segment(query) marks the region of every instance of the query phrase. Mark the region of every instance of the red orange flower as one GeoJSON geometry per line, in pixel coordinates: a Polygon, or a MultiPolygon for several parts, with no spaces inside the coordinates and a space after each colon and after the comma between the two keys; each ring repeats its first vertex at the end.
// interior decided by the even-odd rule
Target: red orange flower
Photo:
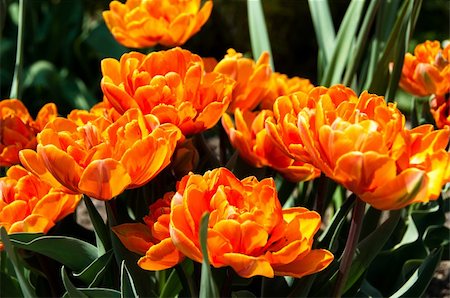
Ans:
{"type": "Polygon", "coordinates": [[[272,110],[274,102],[278,97],[291,94],[300,91],[307,93],[314,87],[309,80],[304,78],[296,77],[289,78],[287,75],[276,72],[272,73],[269,88],[269,92],[261,101],[260,105],[261,109],[268,109],[272,110]]]}
{"type": "Polygon", "coordinates": [[[450,103],[449,101],[450,97],[450,93],[445,94],[447,95],[433,95],[431,99],[430,106],[431,110],[430,110],[433,117],[438,128],[442,128],[447,125],[448,126],[450,126],[450,103]]]}
{"type": "Polygon", "coordinates": [[[269,87],[272,71],[269,64],[269,54],[265,51],[256,62],[252,59],[243,57],[242,53],[238,53],[233,49],[229,49],[224,57],[214,68],[214,72],[223,74],[231,78],[237,82],[233,90],[232,101],[228,110],[232,112],[237,108],[244,110],[253,110],[267,94],[269,91],[269,87]]]}
{"type": "Polygon", "coordinates": [[[268,134],[265,128],[265,120],[270,117],[273,117],[273,112],[269,110],[264,110],[257,112],[252,112],[247,110],[241,111],[238,107],[234,114],[235,125],[230,116],[226,113],[222,118],[222,123],[229,137],[231,143],[239,152],[240,156],[250,164],[256,167],[270,166],[281,173],[288,179],[296,182],[310,180],[315,178],[320,175],[320,171],[310,164],[295,160],[278,148],[268,134]]]}
{"type": "Polygon", "coordinates": [[[135,52],[124,54],[119,61],[111,58],[102,60],[102,68],[103,78],[101,84],[106,100],[121,114],[131,108],[138,108],[145,114],[153,114],[158,117],[161,123],[172,123],[179,127],[185,136],[201,132],[214,126],[228,107],[231,99],[231,93],[234,81],[216,72],[204,73],[202,58],[188,51],[177,48],[170,50],[150,53],[148,56],[135,52]]]}
{"type": "Polygon", "coordinates": [[[20,166],[12,166],[8,171],[6,177],[0,178],[0,226],[4,227],[8,233],[19,233],[23,232],[30,233],[46,233],[55,223],[74,211],[81,197],[80,195],[72,195],[61,192],[54,189],[47,183],[41,180],[20,166]]]}
{"type": "Polygon", "coordinates": [[[163,270],[174,266],[183,260],[184,256],[176,249],[170,237],[169,227],[170,215],[170,204],[174,193],[166,193],[163,198],[158,200],[149,207],[149,215],[144,218],[145,224],[139,223],[124,224],[113,227],[112,229],[127,249],[143,256],[138,262],[139,267],[148,270],[163,270]]]}
{"type": "Polygon", "coordinates": [[[230,266],[241,276],[247,278],[257,275],[272,277],[276,275],[286,275],[299,277],[317,272],[325,268],[333,259],[333,254],[323,249],[312,249],[313,237],[320,225],[320,216],[315,212],[302,208],[281,209],[273,179],[265,179],[258,182],[255,177],[248,177],[241,181],[225,168],[219,168],[205,173],[203,176],[191,174],[182,178],[177,187],[177,192],[171,201],[170,224],[170,236],[175,246],[186,256],[197,262],[202,262],[202,255],[199,240],[199,223],[203,213],[210,212],[207,241],[209,260],[214,267],[230,266]]]}
{"type": "Polygon", "coordinates": [[[33,150],[36,146],[36,134],[43,129],[47,122],[57,117],[57,111],[56,106],[52,103],[46,104],[39,112],[35,120],[33,120],[28,111],[21,101],[14,99],[9,99],[0,101],[0,166],[11,166],[20,162],[18,154],[20,150],[28,148],[33,150]]]}
{"type": "Polygon", "coordinates": [[[208,19],[211,13],[212,7],[212,1],[206,1],[200,10],[200,0],[127,0],[125,4],[115,1],[110,2],[110,10],[102,13],[106,24],[117,41],[125,46],[136,48],[149,47],[159,44],[166,46],[175,46],[184,44],[191,36],[198,32],[208,19]]]}
{"type": "Polygon", "coordinates": [[[342,184],[372,206],[379,209],[398,209],[415,202],[425,202],[436,198],[443,184],[448,181],[449,153],[445,151],[449,135],[448,129],[431,133],[431,127],[406,130],[404,117],[394,104],[387,104],[382,97],[363,92],[355,103],[352,98],[331,100],[340,104],[330,105],[330,96],[320,95],[315,99],[315,106],[303,109],[298,115],[298,126],[304,150],[309,154],[311,162],[331,178],[342,184]]]}
{"type": "Polygon", "coordinates": [[[24,150],[20,152],[20,158],[23,165],[32,172],[57,187],[62,187],[74,193],[82,193],[97,199],[108,200],[120,194],[124,189],[138,187],[146,183],[150,180],[169,164],[172,155],[181,134],[175,126],[170,124],[164,124],[160,125],[158,119],[152,115],[144,115],[137,109],[131,109],[113,123],[104,117],[99,117],[80,126],[70,119],[58,118],[51,122],[46,127],[37,137],[38,141],[37,152],[30,150],[24,150]]]}
{"type": "Polygon", "coordinates": [[[441,95],[450,92],[450,65],[449,61],[450,57],[450,43],[443,50],[441,47],[439,41],[427,41],[424,43],[417,45],[414,51],[414,55],[407,53],[405,56],[404,64],[400,81],[400,86],[406,91],[417,96],[426,96],[434,94],[441,95]]]}

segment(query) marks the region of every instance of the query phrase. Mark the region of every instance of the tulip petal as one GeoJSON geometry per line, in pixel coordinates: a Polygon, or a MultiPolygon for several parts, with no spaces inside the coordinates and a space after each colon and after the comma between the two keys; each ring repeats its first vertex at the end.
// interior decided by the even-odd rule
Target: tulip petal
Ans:
{"type": "Polygon", "coordinates": [[[161,242],[150,247],[145,256],[139,259],[138,264],[140,267],[146,270],[151,270],[155,271],[167,269],[172,267],[176,265],[182,261],[184,257],[177,249],[170,238],[168,238],[161,241],[161,242]]]}
{"type": "Polygon", "coordinates": [[[109,200],[123,192],[131,183],[131,179],[125,168],[117,161],[109,157],[108,159],[92,161],[85,169],[82,175],[78,186],[81,192],[93,198],[104,200],[109,200]]]}
{"type": "Polygon", "coordinates": [[[123,224],[115,226],[110,229],[114,232],[121,242],[127,249],[140,255],[145,255],[148,249],[153,245],[152,240],[152,236],[150,228],[148,226],[141,223],[131,223],[127,224],[123,224]]]}
{"type": "Polygon", "coordinates": [[[296,278],[300,278],[306,275],[312,274],[320,271],[325,268],[333,261],[334,257],[329,251],[321,249],[317,249],[311,251],[306,255],[288,264],[282,265],[278,265],[274,266],[274,270],[276,275],[287,276],[291,276],[296,278]]]}
{"type": "Polygon", "coordinates": [[[267,277],[271,278],[274,277],[274,271],[270,263],[263,257],[255,257],[242,254],[238,253],[227,253],[222,256],[216,258],[223,264],[227,264],[233,268],[240,277],[249,278],[258,275],[267,277]]]}

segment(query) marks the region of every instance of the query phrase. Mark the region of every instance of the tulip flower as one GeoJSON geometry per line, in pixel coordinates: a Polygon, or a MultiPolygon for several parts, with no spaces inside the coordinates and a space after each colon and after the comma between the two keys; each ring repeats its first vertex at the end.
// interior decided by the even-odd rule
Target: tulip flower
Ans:
{"type": "Polygon", "coordinates": [[[298,114],[305,108],[312,108],[316,106],[316,102],[318,98],[322,98],[324,107],[330,112],[326,115],[332,116],[335,109],[344,101],[340,108],[344,112],[351,113],[351,108],[346,105],[354,105],[357,101],[357,96],[351,89],[341,85],[336,85],[329,88],[319,87],[314,88],[307,93],[299,91],[287,96],[282,96],[277,99],[273,106],[273,117],[269,117],[266,122],[266,128],[269,135],[277,146],[287,155],[296,160],[308,163],[311,163],[309,154],[305,149],[297,126],[298,120],[298,114]]]}
{"type": "Polygon", "coordinates": [[[81,193],[100,200],[108,200],[122,193],[125,189],[142,186],[154,177],[169,164],[177,143],[181,137],[181,133],[173,124],[160,124],[157,118],[152,115],[144,115],[137,109],[130,109],[114,123],[104,117],[99,117],[80,126],[70,119],[58,118],[51,122],[46,127],[37,137],[38,143],[36,152],[32,150],[21,150],[20,157],[22,164],[35,175],[39,176],[53,185],[74,193],[81,193]]]}
{"type": "Polygon", "coordinates": [[[329,104],[330,97],[323,95],[317,96],[315,107],[303,109],[298,115],[298,127],[304,150],[309,154],[311,162],[329,177],[341,184],[377,209],[387,210],[398,209],[416,202],[425,202],[437,198],[441,188],[448,180],[449,154],[445,149],[449,140],[449,130],[432,131],[431,126],[420,127],[412,130],[406,130],[404,117],[394,104],[387,104],[382,97],[363,92],[356,103],[350,103],[353,99],[332,100],[341,103],[335,107],[329,104]]]}
{"type": "Polygon", "coordinates": [[[176,249],[170,237],[169,227],[170,213],[170,207],[171,199],[174,193],[166,193],[163,198],[158,200],[149,207],[149,214],[144,219],[144,223],[136,223],[124,224],[113,227],[112,230],[127,249],[140,255],[143,255],[138,262],[139,267],[148,270],[163,270],[174,266],[183,260],[184,256],[176,249]]]}
{"type": "Polygon", "coordinates": [[[407,53],[405,56],[400,83],[401,88],[407,92],[417,96],[428,96],[434,94],[440,96],[450,92],[450,66],[449,62],[450,56],[450,44],[442,49],[439,41],[427,41],[424,43],[417,45],[414,51],[414,55],[407,53]]]}
{"type": "Polygon", "coordinates": [[[296,92],[301,91],[307,94],[314,87],[308,79],[297,77],[288,78],[287,75],[276,72],[273,72],[271,77],[268,94],[261,100],[260,107],[262,109],[268,109],[272,110],[273,105],[276,99],[281,96],[289,95],[296,92]]]}
{"type": "Polygon", "coordinates": [[[443,128],[446,126],[450,126],[450,102],[449,104],[450,93],[445,94],[447,95],[433,95],[430,102],[430,110],[433,117],[438,128],[443,128]]]}
{"type": "Polygon", "coordinates": [[[20,163],[19,158],[19,151],[23,149],[36,149],[36,134],[43,129],[47,122],[57,117],[57,111],[56,106],[52,103],[46,104],[39,112],[35,120],[33,120],[28,111],[21,101],[14,99],[9,99],[0,101],[0,166],[7,167],[20,163]]]}
{"type": "Polygon", "coordinates": [[[155,52],[145,55],[135,52],[124,54],[119,61],[109,58],[102,61],[102,68],[103,78],[100,84],[106,99],[121,115],[131,108],[138,108],[145,114],[154,114],[161,123],[172,123],[179,127],[185,136],[201,132],[214,126],[228,107],[231,100],[231,93],[234,82],[225,76],[215,72],[205,73],[202,58],[188,51],[177,48],[166,51],[155,52]]]}
{"type": "Polygon", "coordinates": [[[212,1],[206,1],[201,9],[200,0],[127,0],[124,4],[118,1],[112,1],[109,6],[110,10],[103,12],[103,17],[107,26],[117,41],[127,47],[137,48],[150,47],[160,44],[166,46],[178,46],[183,44],[192,36],[199,31],[202,26],[207,22],[212,10],[212,1]]]}
{"type": "Polygon", "coordinates": [[[7,176],[0,178],[0,226],[3,226],[9,234],[14,233],[47,233],[49,229],[53,227],[55,223],[74,211],[81,197],[80,195],[71,195],[57,190],[51,187],[51,185],[33,175],[20,166],[16,165],[9,168],[7,172],[7,176]]]}
{"type": "Polygon", "coordinates": [[[176,194],[172,197],[170,216],[170,236],[176,248],[187,257],[197,262],[202,262],[202,255],[199,238],[199,226],[202,215],[206,212],[210,212],[207,239],[207,245],[210,263],[216,268],[230,266],[242,277],[247,278],[258,275],[269,277],[276,275],[300,277],[317,272],[328,266],[333,259],[333,255],[329,251],[321,249],[312,249],[313,237],[320,227],[321,217],[315,212],[299,207],[282,210],[273,179],[264,179],[259,182],[255,177],[249,177],[242,180],[238,179],[225,167],[206,172],[203,176],[192,174],[186,176],[179,182],[176,194]]]}
{"type": "Polygon", "coordinates": [[[223,74],[236,81],[232,95],[232,101],[228,110],[233,113],[236,108],[243,110],[251,110],[258,106],[261,100],[268,94],[272,71],[269,62],[270,58],[268,52],[263,53],[256,62],[252,59],[243,57],[242,53],[238,53],[233,49],[229,49],[224,57],[214,68],[213,72],[223,74]]]}
{"type": "Polygon", "coordinates": [[[321,172],[310,164],[295,160],[285,153],[275,145],[273,140],[269,136],[265,128],[265,120],[273,116],[273,112],[269,110],[264,110],[257,112],[253,112],[246,110],[242,111],[238,108],[234,112],[235,124],[227,113],[222,118],[222,124],[229,137],[231,143],[239,152],[240,156],[250,164],[256,167],[270,166],[281,173],[288,179],[295,182],[311,180],[319,176],[321,172]]]}

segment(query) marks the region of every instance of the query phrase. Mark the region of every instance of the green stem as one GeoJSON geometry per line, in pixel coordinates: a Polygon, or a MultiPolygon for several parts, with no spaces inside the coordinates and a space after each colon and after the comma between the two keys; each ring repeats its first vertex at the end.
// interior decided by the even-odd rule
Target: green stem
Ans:
{"type": "Polygon", "coordinates": [[[23,53],[24,31],[24,25],[25,19],[24,14],[27,1],[23,0],[20,0],[19,3],[18,29],[17,42],[15,67],[12,84],[10,95],[10,98],[20,98],[22,91],[22,80],[23,58],[23,53]]]}
{"type": "Polygon", "coordinates": [[[332,297],[341,297],[342,293],[341,293],[347,280],[349,272],[353,259],[356,248],[361,230],[363,220],[365,211],[365,203],[359,198],[357,198],[353,210],[351,224],[349,233],[343,254],[339,269],[336,285],[332,297]]]}

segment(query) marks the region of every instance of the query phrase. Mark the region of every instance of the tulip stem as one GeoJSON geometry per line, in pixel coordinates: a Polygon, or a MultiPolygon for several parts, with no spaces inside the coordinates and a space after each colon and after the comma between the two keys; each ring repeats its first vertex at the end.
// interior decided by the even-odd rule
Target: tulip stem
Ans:
{"type": "Polygon", "coordinates": [[[27,1],[23,0],[19,0],[18,24],[17,45],[16,52],[16,56],[15,67],[12,84],[10,94],[10,98],[21,98],[22,80],[23,58],[24,27],[25,18],[24,14],[25,10],[25,6],[27,1]]]}
{"type": "Polygon", "coordinates": [[[361,230],[363,220],[365,211],[365,203],[359,198],[357,198],[353,210],[350,229],[340,265],[336,285],[334,290],[333,297],[341,297],[343,289],[347,280],[349,272],[353,259],[356,248],[361,230]]]}
{"type": "Polygon", "coordinates": [[[175,269],[181,282],[184,289],[189,289],[190,297],[198,297],[198,292],[196,289],[196,287],[192,278],[193,277],[188,276],[185,271],[181,264],[179,264],[175,266],[175,269]]]}

